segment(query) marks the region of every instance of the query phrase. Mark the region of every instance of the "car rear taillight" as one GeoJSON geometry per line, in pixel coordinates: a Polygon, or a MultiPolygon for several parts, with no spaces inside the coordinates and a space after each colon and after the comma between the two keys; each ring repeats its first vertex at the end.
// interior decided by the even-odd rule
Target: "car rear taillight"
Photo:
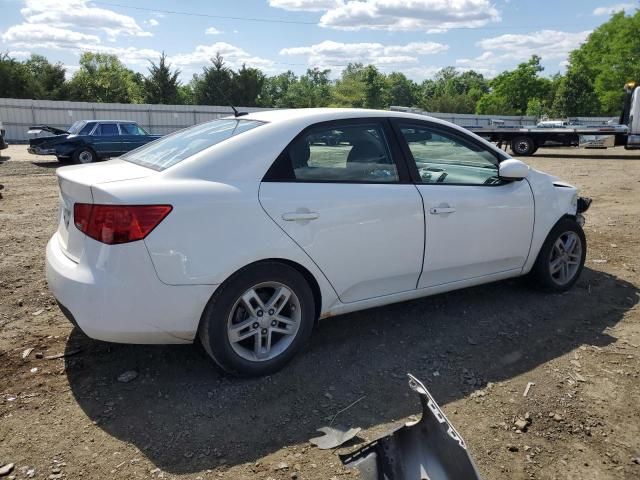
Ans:
{"type": "Polygon", "coordinates": [[[172,210],[172,205],[132,205],[128,206],[75,203],[74,208],[74,222],[76,227],[88,236],[105,244],[120,244],[144,239],[172,210]]]}

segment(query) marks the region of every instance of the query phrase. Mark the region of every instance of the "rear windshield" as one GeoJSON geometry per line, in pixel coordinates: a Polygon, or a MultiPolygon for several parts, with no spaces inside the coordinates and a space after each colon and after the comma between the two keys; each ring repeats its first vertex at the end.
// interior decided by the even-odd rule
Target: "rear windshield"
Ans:
{"type": "Polygon", "coordinates": [[[252,129],[263,124],[263,122],[235,119],[220,119],[190,127],[162,138],[130,152],[121,157],[124,160],[159,171],[166,169],[195,154],[207,148],[234,136],[252,129]]]}

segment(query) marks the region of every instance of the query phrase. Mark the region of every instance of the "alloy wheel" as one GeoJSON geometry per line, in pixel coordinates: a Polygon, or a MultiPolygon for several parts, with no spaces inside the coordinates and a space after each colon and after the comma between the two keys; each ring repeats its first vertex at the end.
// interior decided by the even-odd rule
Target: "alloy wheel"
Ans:
{"type": "Polygon", "coordinates": [[[300,301],[294,292],[284,284],[277,282],[263,282],[248,289],[236,301],[230,312],[227,322],[227,337],[234,352],[246,360],[257,362],[271,360],[287,350],[295,338],[300,328],[301,320],[301,312],[300,301]]]}
{"type": "Polygon", "coordinates": [[[580,264],[582,255],[582,243],[578,234],[572,231],[567,231],[558,237],[552,248],[549,263],[549,271],[554,282],[561,286],[570,282],[575,276],[580,268],[580,264]]]}

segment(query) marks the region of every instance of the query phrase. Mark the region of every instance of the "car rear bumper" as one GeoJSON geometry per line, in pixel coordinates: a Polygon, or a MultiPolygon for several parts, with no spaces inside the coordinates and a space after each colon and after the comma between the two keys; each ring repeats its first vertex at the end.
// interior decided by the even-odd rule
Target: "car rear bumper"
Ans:
{"type": "Polygon", "coordinates": [[[46,276],[50,291],[62,307],[63,313],[89,337],[100,340],[121,343],[160,344],[173,343],[191,343],[194,339],[202,312],[215,289],[213,285],[168,286],[158,279],[145,246],[141,241],[122,245],[104,245],[87,237],[85,247],[78,264],[63,253],[57,232],[48,243],[46,253],[46,276]]]}

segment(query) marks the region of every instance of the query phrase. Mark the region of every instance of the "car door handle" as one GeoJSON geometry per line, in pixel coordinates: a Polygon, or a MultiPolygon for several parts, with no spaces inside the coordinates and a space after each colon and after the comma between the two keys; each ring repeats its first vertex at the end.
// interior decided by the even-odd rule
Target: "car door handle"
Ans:
{"type": "Polygon", "coordinates": [[[453,213],[457,210],[456,209],[452,207],[432,207],[430,210],[430,214],[434,214],[435,215],[440,214],[444,214],[453,213]]]}
{"type": "Polygon", "coordinates": [[[282,214],[282,219],[285,221],[307,221],[314,220],[319,218],[319,214],[316,212],[291,212],[282,214]]]}

